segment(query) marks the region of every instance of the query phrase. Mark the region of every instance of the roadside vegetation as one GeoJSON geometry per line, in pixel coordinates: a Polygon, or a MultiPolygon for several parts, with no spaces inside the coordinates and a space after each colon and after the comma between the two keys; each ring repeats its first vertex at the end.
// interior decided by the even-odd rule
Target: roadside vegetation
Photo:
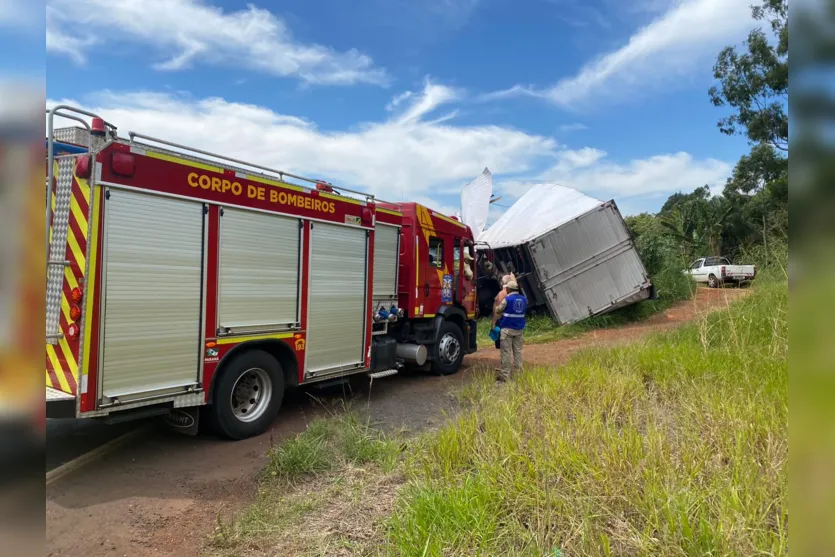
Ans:
{"type": "Polygon", "coordinates": [[[458,394],[464,409],[441,428],[411,439],[380,433],[350,411],[312,422],[305,432],[271,449],[255,503],[228,521],[219,522],[207,551],[213,555],[590,555],[787,554],[788,362],[787,282],[776,269],[763,276],[746,297],[677,330],[656,335],[627,346],[579,353],[561,368],[530,368],[509,384],[497,388],[488,370],[473,370],[471,380],[458,394]]]}
{"type": "Polygon", "coordinates": [[[385,435],[375,430],[347,408],[329,418],[319,418],[310,423],[304,432],[270,449],[267,466],[261,476],[255,501],[230,520],[219,519],[206,551],[212,555],[234,557],[242,555],[324,555],[365,553],[385,534],[382,518],[393,510],[397,492],[404,482],[400,459],[404,446],[398,435],[385,435]]]}
{"type": "Polygon", "coordinates": [[[788,550],[787,470],[788,442],[787,358],[788,354],[787,290],[785,281],[765,281],[743,300],[674,332],[658,335],[640,344],[581,354],[560,369],[532,368],[504,389],[497,389],[488,375],[465,391],[471,407],[439,431],[419,440],[405,466],[409,482],[389,523],[390,552],[399,555],[585,555],[786,554],[788,550]]]}

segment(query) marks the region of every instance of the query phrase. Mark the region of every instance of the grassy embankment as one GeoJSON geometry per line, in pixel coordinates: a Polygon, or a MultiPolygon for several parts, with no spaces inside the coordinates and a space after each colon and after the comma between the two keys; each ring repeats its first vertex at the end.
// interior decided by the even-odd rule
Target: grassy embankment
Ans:
{"type": "Polygon", "coordinates": [[[400,555],[605,555],[786,554],[788,550],[787,463],[788,451],[788,345],[787,290],[785,281],[760,284],[751,296],[696,323],[627,347],[584,353],[559,370],[531,369],[503,391],[497,391],[487,378],[466,390],[473,406],[440,431],[421,440],[407,463],[409,483],[389,524],[390,552],[400,555]]]}
{"type": "Polygon", "coordinates": [[[256,503],[230,523],[219,524],[211,550],[225,554],[374,555],[603,555],[786,554],[788,550],[787,470],[788,440],[787,364],[788,350],[787,291],[785,281],[762,281],[748,297],[719,312],[676,330],[625,347],[581,353],[560,369],[532,368],[508,385],[496,388],[489,374],[478,375],[460,394],[466,409],[441,429],[404,444],[377,433],[349,415],[314,423],[305,433],[274,449],[256,503]]]}
{"type": "MultiPolygon", "coordinates": [[[[609,328],[643,320],[669,307],[675,302],[690,298],[695,291],[695,284],[681,272],[678,265],[672,265],[652,278],[657,294],[657,299],[639,303],[602,315],[586,319],[580,322],[565,326],[560,326],[546,312],[529,317],[527,321],[525,340],[526,344],[539,344],[561,339],[574,338],[591,330],[609,328]]],[[[478,320],[477,341],[480,348],[494,344],[488,337],[492,318],[483,317],[478,320]]]]}

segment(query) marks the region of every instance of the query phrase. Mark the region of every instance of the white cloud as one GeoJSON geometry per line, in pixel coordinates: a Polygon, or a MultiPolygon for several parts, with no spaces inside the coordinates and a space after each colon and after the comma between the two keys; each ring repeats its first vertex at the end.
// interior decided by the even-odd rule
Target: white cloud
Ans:
{"type": "Polygon", "coordinates": [[[563,79],[552,87],[545,89],[519,85],[485,96],[487,100],[522,95],[541,97],[557,105],[568,108],[582,107],[592,102],[628,100],[653,89],[676,86],[677,82],[701,68],[706,69],[723,46],[740,40],[755,24],[751,17],[750,8],[751,0],[684,0],[674,3],[667,11],[632,35],[625,45],[585,65],[576,75],[563,79]]]}
{"type": "Polygon", "coordinates": [[[605,151],[587,147],[582,149],[560,151],[558,163],[533,179],[501,182],[497,189],[514,197],[522,196],[534,183],[552,183],[570,187],[600,199],[633,200],[641,198],[658,198],[661,203],[668,196],[678,191],[688,192],[707,183],[714,191],[725,183],[732,170],[730,163],[712,158],[697,160],[691,154],[684,152],[656,155],[640,159],[634,159],[624,164],[607,161],[605,151]]]}
{"type": "Polygon", "coordinates": [[[133,42],[149,48],[163,57],[154,66],[161,70],[179,70],[198,63],[230,67],[240,67],[277,76],[294,76],[308,83],[340,85],[363,83],[386,85],[389,79],[384,70],[376,67],[370,57],[353,49],[341,53],[323,45],[297,41],[283,20],[269,11],[252,5],[238,11],[227,11],[198,0],[51,0],[47,7],[47,50],[67,55],[76,62],[84,61],[91,46],[98,43],[133,42]]]}
{"type": "Polygon", "coordinates": [[[0,0],[0,25],[5,26],[30,25],[36,21],[38,16],[43,17],[43,12],[38,13],[37,2],[32,2],[25,0],[0,0]]]}
{"type": "MultiPolygon", "coordinates": [[[[432,119],[433,112],[460,99],[462,92],[427,81],[422,90],[398,96],[397,111],[384,121],[358,123],[351,132],[319,129],[316,123],[261,106],[230,102],[220,98],[195,99],[166,93],[144,92],[119,93],[104,91],[87,97],[81,107],[100,114],[118,126],[122,135],[135,131],[316,179],[325,179],[339,185],[365,190],[392,201],[417,200],[445,213],[454,214],[461,187],[488,166],[496,178],[496,193],[504,198],[491,208],[491,218],[509,206],[533,184],[546,182],[570,186],[599,198],[613,198],[628,203],[653,198],[659,207],[666,196],[676,191],[689,191],[701,185],[720,186],[731,172],[732,165],[716,159],[697,159],[685,152],[662,154],[620,163],[609,160],[607,153],[594,147],[567,149],[553,139],[499,126],[456,126],[451,115],[432,119]]],[[[74,100],[49,101],[78,105],[74,100]]]]}
{"type": "Polygon", "coordinates": [[[552,161],[558,146],[553,139],[499,126],[456,126],[442,119],[431,120],[430,114],[440,106],[458,97],[453,89],[427,82],[423,90],[415,93],[398,107],[403,111],[384,121],[360,123],[351,131],[329,131],[318,128],[316,124],[296,117],[280,114],[264,107],[231,102],[217,98],[192,99],[163,93],[125,93],[103,92],[88,98],[82,105],[118,126],[124,136],[131,130],[314,178],[322,178],[347,187],[353,186],[393,200],[413,199],[418,196],[436,199],[457,195],[461,187],[488,166],[499,173],[529,173],[552,161]]]}

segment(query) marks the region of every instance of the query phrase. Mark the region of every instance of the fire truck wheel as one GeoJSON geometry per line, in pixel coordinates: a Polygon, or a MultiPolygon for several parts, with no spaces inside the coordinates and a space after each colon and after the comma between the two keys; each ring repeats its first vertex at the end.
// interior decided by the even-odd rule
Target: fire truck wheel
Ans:
{"type": "Polygon", "coordinates": [[[210,412],[212,424],[217,433],[230,439],[243,439],[257,435],[265,431],[273,422],[280,408],[284,392],[284,379],[280,364],[269,354],[259,350],[252,350],[239,355],[225,365],[214,389],[213,405],[210,412]]]}
{"type": "Polygon", "coordinates": [[[441,324],[438,345],[433,359],[432,366],[433,371],[441,375],[450,375],[455,373],[459,370],[463,360],[464,354],[464,349],[463,334],[460,328],[455,324],[449,321],[445,321],[441,324]]]}

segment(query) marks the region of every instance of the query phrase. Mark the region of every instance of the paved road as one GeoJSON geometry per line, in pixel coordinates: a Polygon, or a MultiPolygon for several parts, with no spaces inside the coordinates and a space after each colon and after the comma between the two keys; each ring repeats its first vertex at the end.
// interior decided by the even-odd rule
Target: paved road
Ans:
{"type": "Polygon", "coordinates": [[[47,421],[46,436],[46,471],[48,472],[130,431],[147,423],[147,421],[134,421],[120,424],[108,425],[100,421],[88,419],[51,419],[47,421]]]}

